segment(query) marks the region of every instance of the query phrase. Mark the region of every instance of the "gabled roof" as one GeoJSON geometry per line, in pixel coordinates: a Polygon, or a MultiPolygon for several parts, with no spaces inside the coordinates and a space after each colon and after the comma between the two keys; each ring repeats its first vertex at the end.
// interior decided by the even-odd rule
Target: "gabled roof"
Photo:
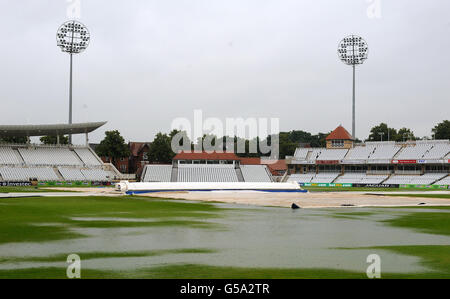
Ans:
{"type": "Polygon", "coordinates": [[[264,164],[268,166],[271,171],[287,170],[287,167],[286,160],[284,159],[273,161],[264,161],[264,159],[262,159],[261,161],[262,163],[260,164],[264,164]]]}
{"type": "Polygon", "coordinates": [[[130,150],[132,156],[139,156],[140,151],[147,145],[150,146],[150,142],[129,142],[129,146],[130,150]]]}
{"type": "Polygon", "coordinates": [[[326,140],[353,140],[353,138],[349,132],[343,127],[340,125],[332,132],[326,137],[326,140]]]}
{"type": "Polygon", "coordinates": [[[261,163],[261,158],[257,157],[240,157],[240,164],[243,165],[260,165],[261,163]]]}
{"type": "Polygon", "coordinates": [[[201,152],[197,152],[193,151],[195,152],[181,152],[176,155],[173,160],[239,160],[239,157],[237,156],[233,153],[225,153],[227,152],[222,153],[212,152],[214,153],[201,152]]]}

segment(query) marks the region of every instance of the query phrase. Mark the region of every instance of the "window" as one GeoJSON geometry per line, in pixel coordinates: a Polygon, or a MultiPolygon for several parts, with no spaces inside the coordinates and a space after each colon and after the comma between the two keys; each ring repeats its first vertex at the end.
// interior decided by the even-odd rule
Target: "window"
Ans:
{"type": "Polygon", "coordinates": [[[344,140],[332,140],[332,147],[343,147],[344,145],[344,140]]]}

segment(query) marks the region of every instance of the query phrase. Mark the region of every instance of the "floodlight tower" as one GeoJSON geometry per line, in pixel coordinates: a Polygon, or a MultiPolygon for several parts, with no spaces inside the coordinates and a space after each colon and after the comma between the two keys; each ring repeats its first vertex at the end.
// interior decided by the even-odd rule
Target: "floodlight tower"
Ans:
{"type": "MultiPolygon", "coordinates": [[[[69,124],[72,124],[72,78],[73,56],[74,54],[78,54],[84,51],[88,47],[90,40],[90,34],[87,28],[81,23],[75,20],[71,20],[66,22],[61,25],[57,32],[57,46],[60,47],[63,52],[70,54],[70,73],[69,96],[69,124]]],[[[72,135],[69,135],[69,144],[72,144],[72,135]]]]}
{"type": "Polygon", "coordinates": [[[355,123],[355,69],[356,65],[361,64],[368,58],[368,46],[365,40],[360,37],[355,35],[345,37],[339,44],[338,49],[338,54],[341,61],[348,65],[351,65],[353,69],[353,90],[352,113],[352,134],[353,138],[356,138],[355,123]]]}

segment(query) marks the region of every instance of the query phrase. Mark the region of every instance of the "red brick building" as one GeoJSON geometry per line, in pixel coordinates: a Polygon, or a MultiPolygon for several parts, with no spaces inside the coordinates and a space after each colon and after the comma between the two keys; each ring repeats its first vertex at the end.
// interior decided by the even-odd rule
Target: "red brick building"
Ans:
{"type": "MultiPolygon", "coordinates": [[[[116,159],[114,166],[122,173],[133,173],[140,174],[142,171],[144,165],[150,163],[148,154],[150,146],[150,142],[129,142],[128,147],[129,145],[130,155],[131,156],[122,158],[116,159]]],[[[109,157],[101,156],[102,161],[106,163],[112,163],[112,159],[109,157]]],[[[96,144],[90,144],[90,147],[95,150],[96,144]]]]}

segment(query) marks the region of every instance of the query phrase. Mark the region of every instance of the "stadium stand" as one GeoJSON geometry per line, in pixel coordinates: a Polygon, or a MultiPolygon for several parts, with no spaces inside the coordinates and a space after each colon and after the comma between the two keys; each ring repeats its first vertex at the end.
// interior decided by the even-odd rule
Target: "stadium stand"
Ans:
{"type": "Polygon", "coordinates": [[[32,179],[43,180],[55,181],[59,181],[59,179],[53,168],[49,167],[40,167],[42,168],[30,167],[25,168],[21,167],[0,167],[0,174],[4,181],[13,182],[28,181],[32,179]]]}
{"type": "Polygon", "coordinates": [[[414,145],[409,145],[403,148],[400,152],[396,157],[396,159],[419,159],[423,157],[432,147],[432,145],[428,144],[412,144],[414,145]]]}
{"type": "Polygon", "coordinates": [[[315,175],[314,173],[311,173],[307,174],[294,174],[290,175],[287,181],[293,181],[301,183],[310,183],[312,179],[315,175]]]}
{"type": "Polygon", "coordinates": [[[311,180],[312,183],[332,183],[339,175],[339,173],[319,173],[315,175],[311,180]]]}
{"type": "MultiPolygon", "coordinates": [[[[89,123],[55,124],[33,125],[0,125],[0,133],[1,137],[24,137],[30,142],[30,137],[51,136],[60,136],[72,134],[86,134],[86,146],[62,145],[37,145],[28,143],[26,144],[0,144],[0,181],[3,183],[30,183],[35,180],[53,182],[71,181],[109,182],[114,179],[118,179],[122,178],[122,174],[112,165],[103,163],[93,150],[88,147],[88,134],[106,124],[106,122],[91,122],[89,123]]],[[[58,137],[56,142],[59,143],[58,137]]]]}
{"type": "Polygon", "coordinates": [[[364,160],[368,159],[375,149],[375,145],[366,145],[364,146],[355,146],[354,148],[350,149],[344,160],[357,160],[362,159],[364,160]]]}
{"type": "Polygon", "coordinates": [[[29,145],[0,145],[0,180],[4,182],[26,182],[36,178],[39,181],[90,181],[107,182],[118,178],[120,174],[110,167],[106,167],[92,150],[86,147],[51,146],[29,145]]]}
{"type": "Polygon", "coordinates": [[[436,182],[435,185],[450,185],[450,176],[447,175],[446,177],[436,182]]]}
{"type": "Polygon", "coordinates": [[[365,173],[347,173],[343,175],[338,177],[335,181],[335,183],[360,183],[363,178],[367,176],[366,175],[365,173]]]}
{"type": "Polygon", "coordinates": [[[74,151],[86,166],[99,166],[103,164],[99,158],[94,154],[93,154],[91,149],[87,148],[75,148],[74,151]]]}
{"type": "Polygon", "coordinates": [[[84,181],[87,179],[86,178],[83,174],[80,169],[76,168],[58,167],[58,170],[62,176],[66,181],[84,181]]]}
{"type": "Polygon", "coordinates": [[[207,164],[203,165],[199,164],[187,164],[185,165],[179,165],[178,170],[178,176],[177,181],[180,182],[238,182],[238,179],[234,165],[226,165],[228,164],[221,165],[207,164]]]}
{"type": "Polygon", "coordinates": [[[437,181],[438,181],[444,177],[448,175],[447,174],[439,173],[429,173],[422,175],[418,176],[410,175],[395,175],[391,176],[388,180],[385,181],[386,184],[412,184],[425,185],[429,185],[437,181]]]}
{"type": "Polygon", "coordinates": [[[93,181],[97,181],[106,182],[116,179],[116,178],[115,174],[111,171],[106,171],[102,169],[81,169],[81,172],[87,180],[93,181]]]}
{"type": "Polygon", "coordinates": [[[142,182],[171,182],[172,165],[147,165],[144,170],[142,182]]]}
{"type": "Polygon", "coordinates": [[[315,162],[320,155],[321,151],[325,149],[319,148],[311,148],[306,159],[310,162],[315,162]]]}
{"type": "Polygon", "coordinates": [[[324,149],[322,150],[321,150],[319,155],[317,158],[317,160],[342,160],[346,155],[348,151],[348,149],[324,149]]]}
{"type": "MultiPolygon", "coordinates": [[[[384,160],[384,159],[389,160],[393,159],[396,154],[400,151],[401,147],[393,142],[379,142],[376,146],[373,153],[369,156],[369,160],[373,160],[377,159],[384,160]]],[[[369,146],[373,144],[369,143],[368,142],[369,146]]]]}
{"type": "Polygon", "coordinates": [[[434,144],[432,148],[423,155],[423,158],[426,159],[439,159],[446,156],[446,155],[450,153],[450,147],[448,143],[436,143],[438,144],[434,144]]]}
{"type": "Polygon", "coordinates": [[[19,148],[18,150],[23,159],[27,165],[57,165],[78,166],[82,166],[82,161],[77,157],[75,153],[68,148],[60,148],[34,147],[32,148],[19,148]]]}
{"type": "Polygon", "coordinates": [[[266,165],[242,165],[240,166],[243,176],[245,182],[272,182],[272,180],[270,176],[269,177],[269,172],[266,165]]]}
{"type": "Polygon", "coordinates": [[[9,147],[1,146],[0,149],[0,163],[3,165],[19,165],[24,163],[23,159],[20,156],[17,151],[16,151],[9,147]]]}
{"type": "Polygon", "coordinates": [[[380,184],[384,182],[389,176],[387,175],[368,175],[364,177],[363,177],[359,183],[364,184],[380,184]]]}
{"type": "Polygon", "coordinates": [[[306,160],[308,155],[308,152],[311,150],[308,148],[297,148],[294,154],[294,157],[299,160],[306,160]]]}
{"type": "Polygon", "coordinates": [[[288,175],[282,180],[287,181],[296,181],[302,183],[324,183],[374,185],[394,185],[429,185],[446,185],[449,181],[447,176],[450,172],[450,140],[412,140],[405,142],[395,142],[391,141],[377,142],[355,143],[350,135],[343,127],[340,126],[326,137],[326,148],[297,148],[294,155],[286,158],[288,169],[288,175]]]}

